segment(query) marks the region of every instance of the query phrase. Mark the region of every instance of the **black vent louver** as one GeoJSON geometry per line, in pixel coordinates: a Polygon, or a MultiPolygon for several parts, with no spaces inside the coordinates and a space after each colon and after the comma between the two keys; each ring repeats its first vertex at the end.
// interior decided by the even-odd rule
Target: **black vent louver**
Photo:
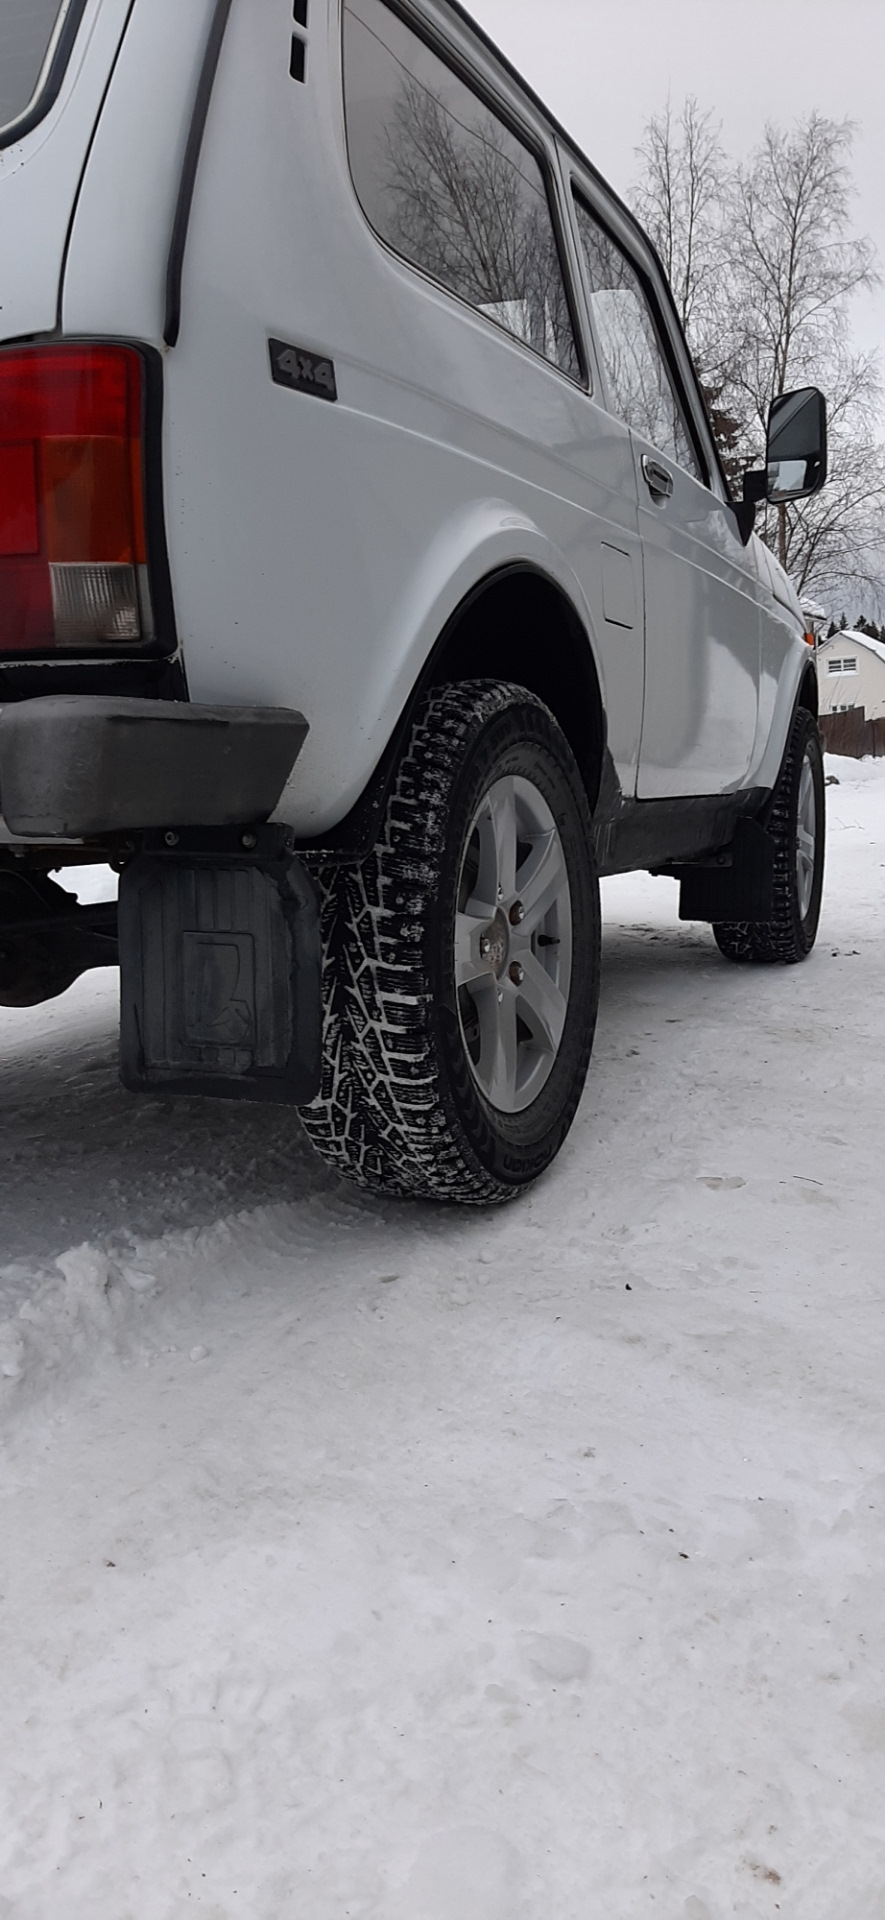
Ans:
{"type": "MultiPolygon", "coordinates": [[[[289,72],[294,81],[304,83],[306,76],[306,63],[307,49],[305,40],[298,34],[292,35],[289,72]]],[[[306,30],[308,17],[308,0],[293,0],[293,18],[296,26],[306,30]]]]}

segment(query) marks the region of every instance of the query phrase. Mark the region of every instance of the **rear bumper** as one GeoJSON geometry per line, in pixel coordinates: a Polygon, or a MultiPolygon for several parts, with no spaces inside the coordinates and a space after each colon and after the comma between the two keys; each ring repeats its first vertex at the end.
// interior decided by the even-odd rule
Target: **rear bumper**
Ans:
{"type": "Polygon", "coordinates": [[[277,804],[309,730],[303,714],[283,708],[214,707],[139,698],[80,695],[51,695],[4,706],[0,712],[0,810],[10,835],[31,839],[75,839],[156,828],[236,826],[266,821],[277,804]]]}

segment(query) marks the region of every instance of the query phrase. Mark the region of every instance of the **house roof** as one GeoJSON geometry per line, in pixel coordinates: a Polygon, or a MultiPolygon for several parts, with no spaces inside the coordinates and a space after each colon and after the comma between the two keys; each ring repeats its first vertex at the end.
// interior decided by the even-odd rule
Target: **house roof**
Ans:
{"type": "Polygon", "coordinates": [[[818,651],[821,652],[826,648],[837,646],[842,647],[846,642],[852,645],[859,645],[867,649],[885,665],[885,644],[857,630],[845,629],[838,632],[828,639],[819,642],[818,651]]]}

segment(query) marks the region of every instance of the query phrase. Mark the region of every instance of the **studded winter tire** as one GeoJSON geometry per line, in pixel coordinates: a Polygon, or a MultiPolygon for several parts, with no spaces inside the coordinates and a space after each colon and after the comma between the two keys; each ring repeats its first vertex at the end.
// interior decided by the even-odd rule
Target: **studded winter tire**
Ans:
{"type": "Polygon", "coordinates": [[[802,707],[796,712],[781,773],[772,800],[766,829],[775,844],[773,917],[767,922],[723,923],[713,925],[714,936],[722,954],[732,961],[790,965],[806,958],[815,943],[822,899],[825,835],[825,795],[822,748],[816,720],[802,707]]]}
{"type": "Polygon", "coordinates": [[[440,688],[425,698],[402,755],[376,846],[362,865],[313,867],[320,894],[324,951],[324,1062],[321,1095],[301,1113],[309,1138],[329,1164],[361,1185],[405,1195],[472,1203],[501,1202],[535,1179],[553,1160],[572,1123],[586,1076],[593,1038],[599,989],[599,904],[586,793],[571,751],[550,712],[527,690],[501,682],[475,681],[440,688]]]}

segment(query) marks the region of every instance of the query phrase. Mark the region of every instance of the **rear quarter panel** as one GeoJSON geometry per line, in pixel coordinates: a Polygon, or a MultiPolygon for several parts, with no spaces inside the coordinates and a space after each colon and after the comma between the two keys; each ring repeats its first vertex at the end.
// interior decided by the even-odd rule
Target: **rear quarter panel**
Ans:
{"type": "MultiPolygon", "coordinates": [[[[344,133],[338,7],[311,0],[306,85],[289,77],[292,10],[288,0],[234,0],[207,122],[184,264],[181,339],[165,359],[165,495],[173,591],[190,692],[195,700],[292,704],[304,710],[312,729],[286,798],[284,814],[301,832],[320,832],[344,815],[372,772],[433,643],[463,595],[494,568],[522,558],[550,573],[571,600],[596,650],[615,762],[628,791],[634,782],[642,699],[642,625],[635,492],[627,435],[581,388],[384,250],[364,219],[350,179],[344,133]],[[335,359],[339,397],[334,405],[271,383],[268,351],[270,335],[335,359]],[[600,533],[605,528],[615,548],[636,554],[636,625],[604,631],[600,533]]],[[[165,258],[198,44],[204,39],[208,8],[183,25],[171,0],[138,0],[81,197],[65,290],[65,326],[158,338],[165,258]]]]}

